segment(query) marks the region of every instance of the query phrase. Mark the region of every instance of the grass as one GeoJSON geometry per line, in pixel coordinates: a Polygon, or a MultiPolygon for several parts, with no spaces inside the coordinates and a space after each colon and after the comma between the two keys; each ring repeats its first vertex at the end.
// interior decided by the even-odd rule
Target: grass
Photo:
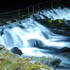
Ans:
{"type": "MultiPolygon", "coordinates": [[[[18,55],[11,52],[5,48],[4,47],[0,49],[0,70],[54,70],[52,68],[39,62],[35,62],[31,63],[30,62],[34,57],[27,58],[23,58],[18,55]]],[[[43,59],[42,58],[42,60],[43,60],[43,59]]]]}

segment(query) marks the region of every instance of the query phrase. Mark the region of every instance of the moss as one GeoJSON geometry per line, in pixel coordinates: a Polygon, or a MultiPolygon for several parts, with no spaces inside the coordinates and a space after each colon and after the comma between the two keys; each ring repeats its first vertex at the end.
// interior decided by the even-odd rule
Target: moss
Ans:
{"type": "Polygon", "coordinates": [[[51,69],[47,66],[36,63],[31,64],[29,63],[23,67],[25,68],[23,69],[28,70],[38,70],[45,69],[49,70],[51,69]]]}
{"type": "Polygon", "coordinates": [[[64,20],[60,19],[57,19],[57,22],[60,24],[64,23],[64,20]]]}
{"type": "MultiPolygon", "coordinates": [[[[37,61],[33,63],[29,63],[29,61],[30,61],[35,58],[33,56],[28,58],[21,58],[19,55],[15,54],[4,48],[1,50],[0,51],[1,55],[0,53],[0,70],[54,70],[52,68],[48,66],[38,62],[37,61]]],[[[45,59],[43,56],[42,61],[45,59]]]]}
{"type": "Polygon", "coordinates": [[[47,21],[48,23],[52,23],[52,19],[51,21],[50,17],[47,21]]]}

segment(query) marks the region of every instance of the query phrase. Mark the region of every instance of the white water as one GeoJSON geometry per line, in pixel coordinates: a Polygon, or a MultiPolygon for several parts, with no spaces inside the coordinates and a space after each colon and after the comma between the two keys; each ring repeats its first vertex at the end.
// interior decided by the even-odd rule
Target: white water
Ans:
{"type": "Polygon", "coordinates": [[[59,7],[58,9],[54,9],[53,7],[53,9],[45,10],[41,11],[43,12],[41,13],[49,18],[51,18],[53,20],[59,19],[63,19],[70,20],[70,8],[63,8],[63,9],[59,7]]]}
{"type": "MultiPolygon", "coordinates": [[[[65,36],[61,35],[55,34],[53,32],[52,33],[50,29],[42,25],[33,19],[33,17],[31,14],[30,18],[25,18],[27,19],[21,20],[22,25],[21,23],[20,25],[18,21],[13,23],[7,24],[9,25],[0,26],[0,44],[4,45],[6,48],[10,49],[14,47],[18,47],[24,54],[23,55],[31,56],[35,56],[39,57],[44,56],[53,56],[61,59],[62,60],[63,60],[62,64],[66,63],[70,65],[69,60],[70,62],[70,59],[67,57],[62,56],[59,54],[57,55],[56,53],[52,54],[47,52],[52,52],[52,50],[50,49],[49,50],[47,49],[42,49],[46,47],[46,48],[48,47],[49,49],[49,47],[52,48],[60,49],[67,46],[68,47],[70,47],[70,40],[68,41],[65,40],[70,39],[70,37],[65,36]],[[43,53],[46,52],[48,53],[43,53]]],[[[46,17],[53,19],[51,20],[61,19],[70,20],[70,9],[68,8],[62,8],[64,9],[59,8],[58,9],[48,10],[39,11],[41,12],[39,13],[34,14],[36,15],[37,19],[44,19],[46,18],[42,15],[48,16],[46,17]]],[[[70,25],[70,23],[66,23],[69,25],[70,25]]]]}
{"type": "MultiPolygon", "coordinates": [[[[41,55],[39,56],[45,55],[45,54],[39,51],[38,51],[39,49],[40,48],[35,48],[31,42],[30,44],[29,41],[30,40],[32,39],[39,40],[43,43],[41,44],[47,47],[52,47],[60,49],[60,48],[65,47],[65,46],[70,47],[70,42],[61,41],[64,40],[68,39],[68,37],[60,35],[54,34],[54,33],[50,31],[51,30],[46,27],[42,25],[36,21],[32,19],[32,15],[31,18],[26,18],[25,20],[21,20],[21,23],[23,24],[19,24],[18,21],[14,23],[10,23],[9,25],[5,25],[1,27],[0,26],[0,30],[1,32],[3,28],[4,29],[3,32],[2,36],[1,34],[0,37],[0,43],[5,46],[9,49],[14,48],[12,47],[17,47],[21,49],[22,50],[24,54],[31,55],[35,55],[35,57],[37,53],[36,52],[39,52],[38,54],[41,55]],[[28,48],[31,52],[32,49],[32,52],[31,53],[27,52],[29,50],[27,50],[28,48]],[[43,33],[47,34],[46,35],[46,39],[45,37],[43,33]],[[34,53],[34,48],[35,50],[38,49],[37,51],[35,52],[34,53]],[[19,27],[21,26],[24,28],[19,27]],[[32,54],[33,51],[34,54],[32,54]]],[[[40,11],[41,15],[36,13],[35,15],[39,17],[41,18],[39,19],[44,19],[44,16],[43,18],[42,14],[48,17],[49,18],[54,19],[52,20],[59,19],[64,19],[62,18],[69,20],[70,20],[69,17],[70,19],[70,9],[64,8],[65,9],[57,8],[59,9],[47,10],[43,10],[41,13],[40,11]]]]}
{"type": "Polygon", "coordinates": [[[35,46],[31,46],[31,45],[28,41],[28,40],[33,39],[39,40],[43,42],[44,45],[51,47],[53,46],[59,48],[63,47],[68,46],[70,45],[70,42],[60,42],[62,41],[58,42],[56,41],[61,40],[65,38],[66,40],[66,37],[59,35],[57,35],[53,33],[47,28],[38,23],[30,18],[27,19],[26,18],[23,22],[22,20],[22,26],[26,27],[24,29],[20,28],[18,24],[17,25],[17,26],[10,28],[8,28],[7,25],[3,32],[5,33],[1,36],[0,35],[0,40],[1,44],[2,44],[8,48],[10,49],[11,48],[17,46],[15,47],[24,48],[34,47],[35,46]],[[46,36],[49,38],[46,39],[42,33],[42,32],[46,33],[46,36]]]}

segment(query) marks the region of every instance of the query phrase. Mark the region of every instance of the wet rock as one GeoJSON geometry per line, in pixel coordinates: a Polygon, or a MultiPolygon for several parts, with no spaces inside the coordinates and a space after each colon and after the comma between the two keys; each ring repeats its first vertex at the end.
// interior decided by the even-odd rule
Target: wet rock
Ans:
{"type": "Polygon", "coordinates": [[[2,29],[0,33],[1,35],[1,37],[4,33],[4,29],[2,29]]]}
{"type": "Polygon", "coordinates": [[[64,52],[67,53],[65,52],[70,52],[70,48],[66,47],[63,48],[59,51],[64,52]]]}
{"type": "Polygon", "coordinates": [[[54,66],[52,67],[56,68],[60,65],[61,61],[60,59],[54,59],[50,62],[51,66],[54,66]]]}
{"type": "Polygon", "coordinates": [[[12,52],[18,54],[18,55],[22,55],[23,54],[21,50],[16,47],[15,47],[11,49],[12,52]]]}
{"type": "Polygon", "coordinates": [[[43,32],[42,33],[46,39],[49,39],[48,35],[46,34],[48,33],[43,32]]]}
{"type": "Polygon", "coordinates": [[[6,22],[0,22],[0,26],[6,25],[6,22]]]}
{"type": "Polygon", "coordinates": [[[35,39],[31,39],[29,40],[28,41],[31,46],[33,46],[39,48],[44,49],[44,45],[42,41],[35,39]]]}
{"type": "Polygon", "coordinates": [[[64,19],[66,25],[70,26],[70,20],[66,20],[64,19]]]}
{"type": "Polygon", "coordinates": [[[17,26],[23,29],[26,28],[22,25],[19,25],[17,26]]]}
{"type": "Polygon", "coordinates": [[[1,50],[5,47],[3,45],[0,45],[0,50],[1,50]]]}

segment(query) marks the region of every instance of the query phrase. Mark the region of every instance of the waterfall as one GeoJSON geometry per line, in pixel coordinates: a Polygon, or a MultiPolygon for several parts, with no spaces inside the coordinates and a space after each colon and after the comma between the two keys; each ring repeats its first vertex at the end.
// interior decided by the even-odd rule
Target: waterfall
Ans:
{"type": "MultiPolygon", "coordinates": [[[[49,28],[42,25],[33,19],[32,16],[23,20],[21,20],[21,24],[22,23],[21,25],[17,20],[17,22],[11,23],[7,25],[1,26],[0,29],[0,44],[1,44],[8,48],[9,49],[11,49],[13,47],[17,47],[21,49],[23,53],[28,54],[26,55],[34,55],[36,56],[38,52],[39,55],[37,56],[41,56],[46,55],[40,51],[44,49],[42,49],[40,50],[39,48],[34,46],[34,44],[38,43],[35,41],[39,41],[37,42],[43,46],[41,47],[53,47],[59,49],[67,46],[68,47],[70,47],[69,44],[70,46],[70,42],[69,41],[67,42],[63,40],[65,40],[69,38],[70,38],[70,37],[65,36],[56,34],[52,32],[51,31],[49,28]],[[33,42],[30,42],[31,39],[33,42]],[[32,53],[33,51],[33,54],[32,53]]],[[[53,19],[51,20],[61,19],[65,18],[66,20],[70,20],[69,18],[70,16],[70,9],[66,8],[63,9],[59,8],[58,9],[46,10],[41,11],[40,14],[41,12],[40,16],[39,15],[38,13],[34,14],[37,16],[42,18],[43,20],[44,18],[42,15],[48,16],[46,17],[53,19]]]]}
{"type": "Polygon", "coordinates": [[[58,7],[57,9],[53,8],[54,9],[44,10],[42,11],[43,15],[48,16],[46,17],[53,19],[51,20],[62,19],[70,20],[70,8],[64,8],[58,7]]]}

